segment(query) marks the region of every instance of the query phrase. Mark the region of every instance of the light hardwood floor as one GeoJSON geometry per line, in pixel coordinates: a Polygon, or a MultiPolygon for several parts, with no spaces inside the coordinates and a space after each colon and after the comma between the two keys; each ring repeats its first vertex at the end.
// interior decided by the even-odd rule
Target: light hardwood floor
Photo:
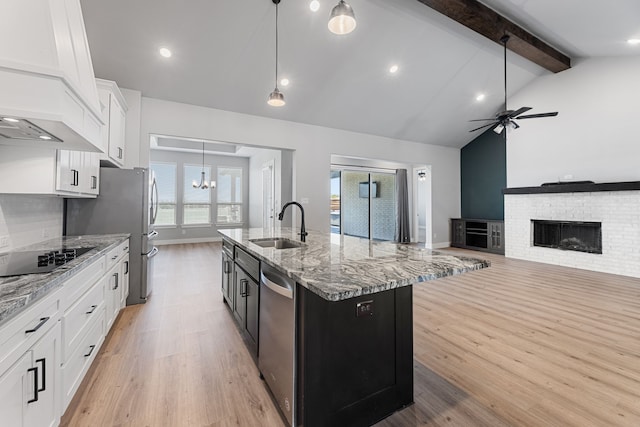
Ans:
{"type": "MultiPolygon", "coordinates": [[[[492,260],[492,268],[414,285],[414,326],[415,404],[382,421],[378,426],[640,426],[640,280],[636,279],[516,260],[479,252],[455,251],[492,260]]],[[[284,426],[234,325],[220,294],[220,244],[163,246],[156,263],[156,287],[148,304],[124,309],[62,421],[62,426],[284,426]]]]}

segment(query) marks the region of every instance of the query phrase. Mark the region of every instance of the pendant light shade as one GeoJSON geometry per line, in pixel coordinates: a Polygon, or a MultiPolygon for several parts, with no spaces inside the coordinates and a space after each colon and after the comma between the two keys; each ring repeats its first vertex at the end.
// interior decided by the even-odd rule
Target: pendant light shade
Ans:
{"type": "Polygon", "coordinates": [[[275,42],[276,46],[275,51],[275,88],[270,94],[267,101],[268,105],[275,107],[280,107],[285,105],[284,95],[279,91],[278,86],[278,5],[281,0],[272,0],[276,6],[275,13],[275,42]]]}
{"type": "Polygon", "coordinates": [[[356,19],[352,7],[343,0],[339,0],[341,1],[332,9],[328,25],[329,30],[333,33],[338,35],[342,35],[350,33],[357,27],[356,19]]]}
{"type": "Polygon", "coordinates": [[[269,105],[276,107],[284,106],[285,104],[284,96],[279,90],[276,85],[276,87],[273,92],[269,95],[268,101],[267,101],[269,105]]]}

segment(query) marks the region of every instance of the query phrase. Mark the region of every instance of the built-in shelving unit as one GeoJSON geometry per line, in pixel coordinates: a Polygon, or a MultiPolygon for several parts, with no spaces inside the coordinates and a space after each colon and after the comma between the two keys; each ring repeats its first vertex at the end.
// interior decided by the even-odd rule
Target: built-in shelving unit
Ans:
{"type": "Polygon", "coordinates": [[[468,219],[461,218],[451,219],[451,246],[463,248],[490,252],[504,254],[504,221],[496,220],[468,219]]]}

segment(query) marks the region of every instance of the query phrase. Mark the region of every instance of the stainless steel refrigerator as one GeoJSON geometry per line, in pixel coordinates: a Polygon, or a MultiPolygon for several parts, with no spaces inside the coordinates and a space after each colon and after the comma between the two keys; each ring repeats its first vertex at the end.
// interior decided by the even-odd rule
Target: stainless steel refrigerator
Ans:
{"type": "Polygon", "coordinates": [[[141,168],[130,169],[100,168],[100,195],[94,199],[65,199],[65,235],[130,233],[129,247],[130,257],[129,295],[127,299],[127,305],[145,303],[152,290],[153,257],[158,253],[157,247],[153,246],[153,239],[159,234],[153,228],[158,208],[158,200],[157,185],[152,170],[141,168]]]}

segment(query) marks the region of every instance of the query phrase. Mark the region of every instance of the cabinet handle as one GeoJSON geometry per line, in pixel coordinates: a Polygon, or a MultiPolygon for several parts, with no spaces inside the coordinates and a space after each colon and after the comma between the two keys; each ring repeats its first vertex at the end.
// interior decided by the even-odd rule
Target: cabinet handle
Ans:
{"type": "Polygon", "coordinates": [[[91,356],[91,355],[94,350],[96,346],[94,345],[90,345],[90,347],[88,348],[90,348],[88,353],[84,354],[84,357],[88,357],[91,356]]]}
{"type": "Polygon", "coordinates": [[[74,186],[78,186],[79,184],[79,174],[77,170],[73,169],[72,168],[73,177],[73,181],[71,185],[74,186]]]}
{"type": "Polygon", "coordinates": [[[91,176],[92,182],[91,189],[97,189],[97,177],[95,176],[91,176]]]}
{"type": "Polygon", "coordinates": [[[97,305],[92,305],[91,308],[91,310],[86,312],[85,314],[92,314],[95,310],[97,307],[97,305]]]}
{"type": "Polygon", "coordinates": [[[230,273],[228,266],[229,268],[229,262],[227,261],[225,261],[224,266],[223,272],[226,274],[230,273]]]}
{"type": "Polygon", "coordinates": [[[110,259],[114,260],[118,258],[118,255],[115,255],[110,259]]]}
{"type": "Polygon", "coordinates": [[[247,288],[248,280],[246,279],[241,279],[240,284],[241,288],[240,289],[240,296],[242,297],[246,297],[247,295],[247,288]]]}
{"type": "Polygon", "coordinates": [[[125,271],[124,273],[125,275],[129,273],[129,261],[125,261],[125,271]]]}
{"type": "Polygon", "coordinates": [[[118,278],[119,280],[119,275],[118,273],[114,273],[113,275],[115,278],[115,285],[113,289],[114,290],[116,290],[118,287],[119,283],[117,282],[119,282],[118,278]]]}
{"type": "Polygon", "coordinates": [[[44,317],[46,318],[41,318],[39,323],[33,328],[25,331],[26,334],[35,332],[40,328],[48,321],[50,317],[44,317]]]}
{"type": "Polygon", "coordinates": [[[46,389],[46,358],[40,358],[42,359],[38,359],[34,362],[39,363],[41,363],[42,371],[42,376],[41,374],[42,380],[42,388],[38,388],[37,391],[40,392],[44,392],[46,389]]]}
{"type": "Polygon", "coordinates": [[[118,147],[118,156],[116,156],[120,159],[122,159],[122,153],[123,151],[121,147],[118,147]]]}
{"type": "Polygon", "coordinates": [[[37,366],[32,368],[27,369],[27,372],[33,372],[34,384],[33,382],[34,390],[34,395],[33,399],[28,400],[27,403],[31,403],[39,401],[38,400],[38,368],[37,366]]]}

